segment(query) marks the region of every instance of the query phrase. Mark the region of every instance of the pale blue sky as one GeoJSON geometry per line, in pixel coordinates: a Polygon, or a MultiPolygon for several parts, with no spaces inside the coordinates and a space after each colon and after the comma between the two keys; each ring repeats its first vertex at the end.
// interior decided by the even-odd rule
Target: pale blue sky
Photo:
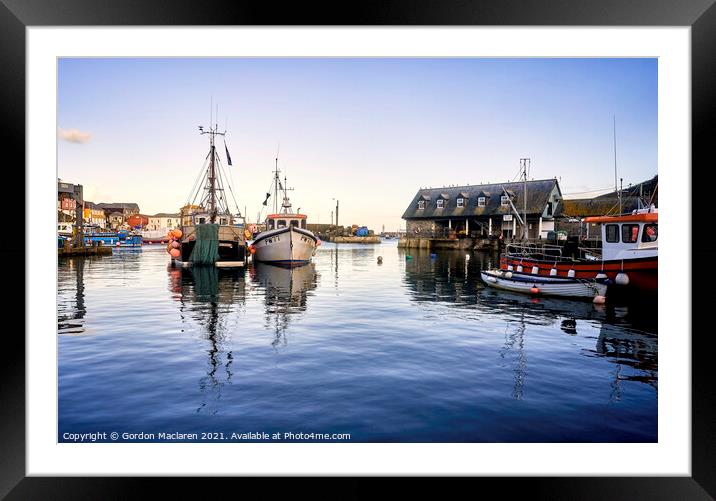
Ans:
{"type": "Polygon", "coordinates": [[[230,168],[239,205],[254,221],[271,179],[276,149],[280,142],[279,166],[287,173],[294,207],[309,215],[309,222],[328,223],[337,197],[340,201],[340,224],[365,224],[376,230],[394,230],[404,225],[400,217],[419,187],[513,180],[521,157],[532,158],[531,178],[558,177],[565,195],[614,186],[612,118],[616,114],[618,168],[625,185],[645,180],[657,173],[657,59],[170,59],[61,59],[59,65],[58,128],[91,134],[85,142],[58,141],[58,177],[84,186],[87,199],[97,202],[137,202],[143,213],[174,212],[185,203],[208,150],[208,137],[199,135],[197,125],[208,125],[211,98],[219,107],[219,126],[228,125],[227,141],[234,165],[230,168]]]}

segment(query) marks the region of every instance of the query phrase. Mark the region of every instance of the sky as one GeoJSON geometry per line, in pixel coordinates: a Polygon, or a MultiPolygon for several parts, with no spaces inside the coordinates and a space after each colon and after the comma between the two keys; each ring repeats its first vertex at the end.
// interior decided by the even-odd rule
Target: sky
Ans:
{"type": "Polygon", "coordinates": [[[85,199],[94,202],[137,202],[142,213],[177,212],[188,200],[209,148],[208,137],[199,134],[198,125],[209,126],[212,100],[234,165],[227,166],[222,141],[217,144],[239,208],[254,223],[271,184],[277,151],[279,168],[287,177],[293,207],[308,215],[309,223],[328,223],[339,200],[339,225],[364,224],[377,231],[394,231],[405,226],[401,216],[419,188],[512,181],[518,174],[520,157],[531,158],[530,179],[557,178],[565,198],[591,197],[614,189],[614,119],[616,123],[616,157],[618,174],[626,187],[657,175],[657,59],[614,59],[344,58],[126,59],[62,58],[58,68],[58,177],[64,181],[83,185],[85,199]]]}

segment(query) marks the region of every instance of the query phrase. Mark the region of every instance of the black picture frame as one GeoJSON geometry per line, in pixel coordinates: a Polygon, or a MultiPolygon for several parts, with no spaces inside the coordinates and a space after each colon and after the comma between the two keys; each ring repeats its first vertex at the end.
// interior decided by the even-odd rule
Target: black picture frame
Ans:
{"type": "MultiPolygon", "coordinates": [[[[96,2],[89,0],[0,0],[0,101],[4,143],[18,155],[15,165],[25,165],[25,36],[26,26],[187,25],[437,25],[690,26],[692,47],[692,165],[700,167],[691,171],[692,179],[698,179],[699,186],[711,187],[714,176],[710,142],[716,107],[716,0],[573,0],[569,2],[542,0],[503,1],[429,0],[372,2],[327,6],[294,3],[278,8],[271,3],[245,2],[134,1],[96,2]]],[[[692,477],[619,477],[480,479],[481,484],[510,485],[510,495],[524,489],[529,498],[572,499],[713,499],[716,495],[716,424],[711,366],[712,330],[707,328],[692,335],[692,477]]],[[[147,492],[146,480],[131,478],[77,478],[25,477],[25,344],[19,330],[6,329],[3,341],[0,387],[3,412],[0,416],[0,496],[9,499],[119,499],[140,497],[147,492]]],[[[692,229],[684,228],[684,250],[691,250],[693,263],[709,262],[716,248],[713,230],[702,235],[699,214],[708,214],[708,195],[683,185],[683,211],[692,210],[692,229]],[[690,238],[698,233],[697,246],[690,238]]],[[[10,239],[2,238],[0,255],[8,262],[25,264],[24,225],[10,239]]],[[[692,299],[692,326],[700,325],[715,293],[692,282],[692,299]]],[[[164,497],[187,494],[187,479],[165,478],[155,479],[164,497]]],[[[340,497],[371,496],[374,490],[370,479],[351,479],[340,497]]],[[[12,312],[24,307],[25,296],[15,291],[5,295],[5,307],[12,312]]],[[[441,488],[441,497],[466,487],[462,481],[441,488]]],[[[23,190],[15,187],[15,207],[24,207],[23,190]]],[[[639,458],[615,458],[616,464],[628,465],[639,458]]],[[[206,479],[214,488],[218,479],[206,479]]],[[[278,493],[272,483],[271,494],[278,493]]],[[[419,481],[413,486],[423,490],[419,481]]],[[[688,339],[688,333],[678,333],[688,339]]]]}

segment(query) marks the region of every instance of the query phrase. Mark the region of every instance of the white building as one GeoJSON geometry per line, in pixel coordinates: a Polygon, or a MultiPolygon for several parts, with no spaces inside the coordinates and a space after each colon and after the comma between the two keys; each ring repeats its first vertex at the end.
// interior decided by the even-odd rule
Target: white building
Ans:
{"type": "Polygon", "coordinates": [[[181,215],[178,213],[159,213],[148,217],[149,222],[146,229],[151,231],[162,230],[169,230],[177,228],[181,226],[181,215]]]}

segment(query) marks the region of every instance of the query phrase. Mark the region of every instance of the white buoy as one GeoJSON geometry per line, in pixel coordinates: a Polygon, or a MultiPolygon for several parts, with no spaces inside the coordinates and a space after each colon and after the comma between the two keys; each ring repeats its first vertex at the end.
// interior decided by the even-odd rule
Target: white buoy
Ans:
{"type": "Polygon", "coordinates": [[[594,297],[593,302],[595,304],[603,304],[607,301],[606,300],[605,296],[599,295],[598,295],[594,297]]]}
{"type": "Polygon", "coordinates": [[[505,278],[511,279],[513,275],[511,271],[508,271],[504,274],[505,278]]]}
{"type": "Polygon", "coordinates": [[[596,280],[602,280],[607,278],[607,275],[603,273],[599,272],[595,277],[596,280]]]}
{"type": "Polygon", "coordinates": [[[518,272],[522,272],[523,270],[523,269],[522,265],[518,265],[517,268],[516,272],[517,271],[518,272]]]}
{"type": "Polygon", "coordinates": [[[556,268],[552,268],[550,271],[550,276],[557,276],[557,270],[556,268]]]}
{"type": "Polygon", "coordinates": [[[616,275],[615,279],[615,283],[619,285],[628,285],[629,283],[629,278],[627,274],[623,272],[621,272],[616,275]]]}
{"type": "Polygon", "coordinates": [[[575,276],[575,270],[573,269],[569,269],[567,275],[569,278],[574,278],[575,276]]]}

